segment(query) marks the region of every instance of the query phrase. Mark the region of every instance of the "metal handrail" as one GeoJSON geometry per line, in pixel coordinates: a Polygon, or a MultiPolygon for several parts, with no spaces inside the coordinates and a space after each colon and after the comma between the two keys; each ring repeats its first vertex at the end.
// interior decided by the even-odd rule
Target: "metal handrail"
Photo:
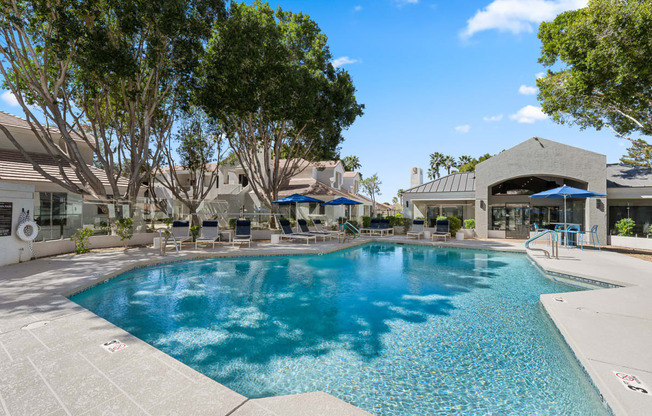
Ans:
{"type": "Polygon", "coordinates": [[[558,259],[559,245],[559,236],[558,232],[551,230],[544,230],[525,241],[525,248],[534,251],[539,251],[543,252],[548,259],[553,258],[558,259]],[[540,248],[531,248],[530,243],[544,236],[551,236],[551,253],[544,249],[540,248]]]}
{"type": "Polygon", "coordinates": [[[347,222],[344,223],[340,225],[340,230],[343,228],[345,228],[352,232],[354,235],[359,236],[360,236],[360,232],[359,229],[354,226],[354,225],[347,221],[347,222]]]}

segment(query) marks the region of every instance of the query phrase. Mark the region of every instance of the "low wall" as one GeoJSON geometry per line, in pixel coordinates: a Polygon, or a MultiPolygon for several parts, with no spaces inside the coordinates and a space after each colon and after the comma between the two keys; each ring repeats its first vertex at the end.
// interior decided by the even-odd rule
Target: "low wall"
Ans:
{"type": "Polygon", "coordinates": [[[0,202],[5,208],[0,219],[0,228],[2,228],[0,235],[0,266],[29,260],[31,254],[29,251],[27,243],[19,239],[16,235],[19,217],[23,210],[30,212],[30,218],[33,219],[33,214],[34,202],[33,198],[35,186],[0,182],[0,202]],[[9,204],[11,204],[11,209],[9,209],[9,204]]]}
{"type": "Polygon", "coordinates": [[[652,250],[652,238],[639,238],[635,237],[615,236],[608,236],[609,241],[608,242],[609,245],[638,249],[648,250],[652,250]]]}
{"type": "MultiPolygon", "coordinates": [[[[54,240],[39,242],[33,244],[34,251],[37,257],[45,257],[68,253],[73,253],[75,250],[75,243],[69,239],[62,239],[60,240],[54,240]]],[[[89,248],[94,249],[101,248],[120,247],[124,244],[116,234],[109,236],[91,236],[89,239],[89,248]]],[[[152,245],[154,237],[158,237],[158,233],[141,233],[135,234],[129,242],[130,246],[152,245]]]]}

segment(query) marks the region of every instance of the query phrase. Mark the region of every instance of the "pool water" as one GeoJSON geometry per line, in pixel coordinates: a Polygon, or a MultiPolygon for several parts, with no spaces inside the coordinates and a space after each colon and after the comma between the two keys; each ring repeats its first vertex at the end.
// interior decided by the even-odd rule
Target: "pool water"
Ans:
{"type": "Polygon", "coordinates": [[[377,415],[481,414],[600,415],[607,413],[590,383],[539,304],[539,294],[564,292],[578,289],[552,281],[535,269],[524,255],[494,252],[375,243],[326,255],[229,258],[179,262],[136,269],[74,296],[70,299],[215,380],[248,397],[254,398],[322,390],[377,415]]]}

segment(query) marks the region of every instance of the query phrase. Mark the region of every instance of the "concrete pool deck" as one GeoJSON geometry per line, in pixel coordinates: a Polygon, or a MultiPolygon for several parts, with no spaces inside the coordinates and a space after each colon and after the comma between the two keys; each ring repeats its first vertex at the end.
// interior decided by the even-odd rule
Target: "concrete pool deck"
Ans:
{"type": "MultiPolygon", "coordinates": [[[[365,240],[344,244],[329,242],[309,245],[290,243],[257,243],[250,249],[224,246],[214,249],[187,249],[161,257],[156,250],[146,248],[53,257],[0,268],[0,415],[47,414],[57,415],[98,414],[199,414],[244,416],[293,415],[367,415],[369,414],[325,393],[319,392],[251,400],[206,377],[67,299],[69,295],[135,267],[169,261],[216,256],[306,254],[330,252],[369,241],[365,240]],[[116,338],[128,348],[112,353],[105,351],[101,345],[116,338]]],[[[652,264],[617,253],[571,250],[561,248],[559,261],[549,261],[536,255],[530,257],[544,269],[630,287],[563,294],[563,303],[555,299],[555,295],[541,295],[541,302],[615,414],[644,414],[643,409],[652,409],[652,396],[626,390],[611,371],[628,371],[641,378],[648,386],[652,385],[652,286],[652,264]]],[[[523,243],[498,240],[453,240],[432,245],[523,252],[523,243]]],[[[397,236],[381,239],[398,243],[432,244],[397,236]]]]}

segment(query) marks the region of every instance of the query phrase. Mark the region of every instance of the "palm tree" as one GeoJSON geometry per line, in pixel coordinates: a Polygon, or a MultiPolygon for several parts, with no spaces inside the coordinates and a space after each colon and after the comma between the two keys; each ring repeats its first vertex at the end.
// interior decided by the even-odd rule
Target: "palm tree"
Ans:
{"type": "Polygon", "coordinates": [[[445,155],[441,162],[442,167],[443,167],[447,170],[447,174],[450,175],[451,171],[451,169],[457,167],[457,164],[454,158],[452,156],[446,156],[445,155]]]}
{"type": "Polygon", "coordinates": [[[459,157],[458,162],[458,166],[461,166],[471,162],[474,159],[470,156],[466,155],[463,155],[459,157]]]}
{"type": "Polygon", "coordinates": [[[356,170],[361,168],[361,164],[358,157],[356,156],[347,156],[342,159],[341,160],[345,171],[356,171],[356,170]]]}
{"type": "Polygon", "coordinates": [[[443,158],[444,160],[444,155],[438,152],[435,152],[430,155],[430,167],[428,171],[428,177],[432,180],[440,177],[439,169],[442,164],[443,158]]]}

